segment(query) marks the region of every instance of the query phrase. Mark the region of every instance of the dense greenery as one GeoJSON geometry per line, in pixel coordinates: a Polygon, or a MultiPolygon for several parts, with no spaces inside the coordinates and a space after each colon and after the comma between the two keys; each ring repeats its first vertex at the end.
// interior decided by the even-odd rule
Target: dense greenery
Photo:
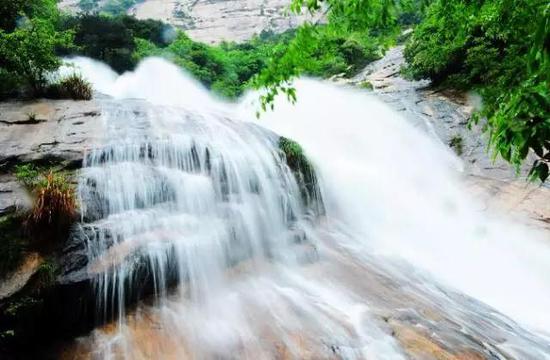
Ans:
{"type": "Polygon", "coordinates": [[[55,0],[11,0],[0,3],[0,97],[25,92],[40,94],[46,85],[48,72],[56,70],[61,63],[55,52],[55,48],[59,46],[67,46],[71,40],[71,33],[56,31],[55,25],[59,16],[55,0]]]}
{"type": "Polygon", "coordinates": [[[100,60],[108,64],[114,69],[119,72],[130,70],[136,65],[133,54],[136,48],[136,38],[148,40],[157,46],[165,46],[165,34],[170,28],[161,22],[152,20],[138,20],[129,16],[111,17],[97,14],[91,15],[86,14],[75,17],[65,16],[59,24],[60,30],[74,32],[74,45],[57,49],[59,54],[64,55],[79,54],[100,60]]]}
{"type": "Polygon", "coordinates": [[[429,8],[424,21],[419,25],[407,46],[405,54],[410,65],[406,71],[415,78],[429,78],[437,85],[477,90],[483,96],[483,107],[474,119],[485,119],[491,148],[495,156],[499,155],[518,167],[533,152],[537,158],[533,164],[531,175],[543,181],[548,177],[548,165],[550,161],[550,6],[547,2],[536,0],[505,0],[475,1],[437,0],[429,8]]]}

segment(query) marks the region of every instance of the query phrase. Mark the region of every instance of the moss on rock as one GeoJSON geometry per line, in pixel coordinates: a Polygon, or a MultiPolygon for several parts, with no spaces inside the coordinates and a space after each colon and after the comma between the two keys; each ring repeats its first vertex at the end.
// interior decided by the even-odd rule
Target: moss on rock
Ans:
{"type": "Polygon", "coordinates": [[[314,168],[308,158],[306,157],[302,148],[298,143],[290,139],[284,137],[280,137],[279,142],[279,148],[284,155],[287,165],[293,173],[298,183],[304,204],[318,214],[324,213],[324,209],[314,168]]]}

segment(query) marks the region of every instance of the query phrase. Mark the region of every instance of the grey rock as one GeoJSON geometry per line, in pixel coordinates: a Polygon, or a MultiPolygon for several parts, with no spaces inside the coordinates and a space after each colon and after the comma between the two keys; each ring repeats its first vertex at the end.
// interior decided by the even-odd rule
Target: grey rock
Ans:
{"type": "Polygon", "coordinates": [[[39,100],[31,102],[21,102],[17,101],[0,103],[0,172],[6,173],[10,167],[17,163],[28,162],[47,163],[53,161],[62,163],[68,167],[79,167],[86,151],[96,144],[103,134],[103,128],[100,107],[93,101],[63,101],[39,100]]]}
{"type": "Polygon", "coordinates": [[[20,209],[25,209],[30,207],[30,199],[24,187],[16,180],[14,176],[5,174],[6,175],[0,175],[0,216],[13,212],[20,209]]]}

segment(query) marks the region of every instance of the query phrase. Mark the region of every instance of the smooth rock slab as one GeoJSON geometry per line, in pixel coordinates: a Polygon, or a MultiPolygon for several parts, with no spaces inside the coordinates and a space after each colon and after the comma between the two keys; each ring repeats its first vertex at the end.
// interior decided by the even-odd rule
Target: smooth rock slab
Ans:
{"type": "Polygon", "coordinates": [[[39,100],[31,102],[12,101],[0,103],[0,172],[7,172],[15,163],[33,162],[40,163],[59,162],[69,167],[79,167],[86,151],[97,144],[103,133],[103,122],[100,109],[97,103],[93,101],[47,100],[39,100]]]}

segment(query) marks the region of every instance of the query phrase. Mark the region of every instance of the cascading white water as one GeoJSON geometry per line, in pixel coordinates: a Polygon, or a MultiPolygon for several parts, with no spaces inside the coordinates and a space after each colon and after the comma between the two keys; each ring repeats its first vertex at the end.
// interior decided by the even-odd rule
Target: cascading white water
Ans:
{"type": "Polygon", "coordinates": [[[526,359],[550,358],[550,342],[529,333],[483,305],[441,288],[433,278],[479,299],[526,324],[547,331],[550,327],[545,307],[550,296],[550,249],[543,235],[481,213],[455,176],[458,160],[372,96],[310,80],[297,82],[299,101],[295,107],[279,101],[275,111],[253,121],[256,108],[249,96],[237,107],[216,100],[173,65],[158,59],[147,59],[136,71],[117,78],[84,59],[83,74],[94,82],[99,79],[98,89],[118,99],[143,98],[154,104],[148,105],[127,100],[104,101],[107,142],[88,156],[80,183],[91,270],[105,274],[96,281],[103,307],[118,306],[119,321],[115,333],[102,328],[92,335],[97,357],[222,358],[292,358],[397,359],[406,358],[402,344],[391,335],[395,328],[380,319],[410,317],[420,309],[444,313],[449,325],[438,320],[431,323],[443,340],[453,337],[451,329],[480,340],[462,345],[482,353],[526,359]],[[327,215],[321,217],[304,203],[298,183],[278,147],[279,138],[258,124],[301,142],[319,174],[327,215]],[[123,301],[142,288],[133,279],[153,278],[155,301],[127,314],[123,301]]]}
{"type": "MultiPolygon", "coordinates": [[[[439,279],[493,306],[520,321],[550,332],[550,312],[546,311],[550,297],[550,237],[547,232],[540,232],[497,214],[488,213],[469,195],[460,173],[462,165],[450,150],[409,124],[405,119],[374,97],[351,89],[343,89],[309,80],[302,80],[297,84],[300,97],[295,107],[279,98],[274,112],[264,114],[263,123],[278,133],[295,139],[302,144],[318,169],[327,187],[324,192],[331,197],[328,210],[333,209],[333,215],[359,234],[357,246],[368,247],[377,254],[401,257],[430,272],[439,279]]],[[[244,113],[248,113],[256,97],[245,100],[244,113]]]]}

